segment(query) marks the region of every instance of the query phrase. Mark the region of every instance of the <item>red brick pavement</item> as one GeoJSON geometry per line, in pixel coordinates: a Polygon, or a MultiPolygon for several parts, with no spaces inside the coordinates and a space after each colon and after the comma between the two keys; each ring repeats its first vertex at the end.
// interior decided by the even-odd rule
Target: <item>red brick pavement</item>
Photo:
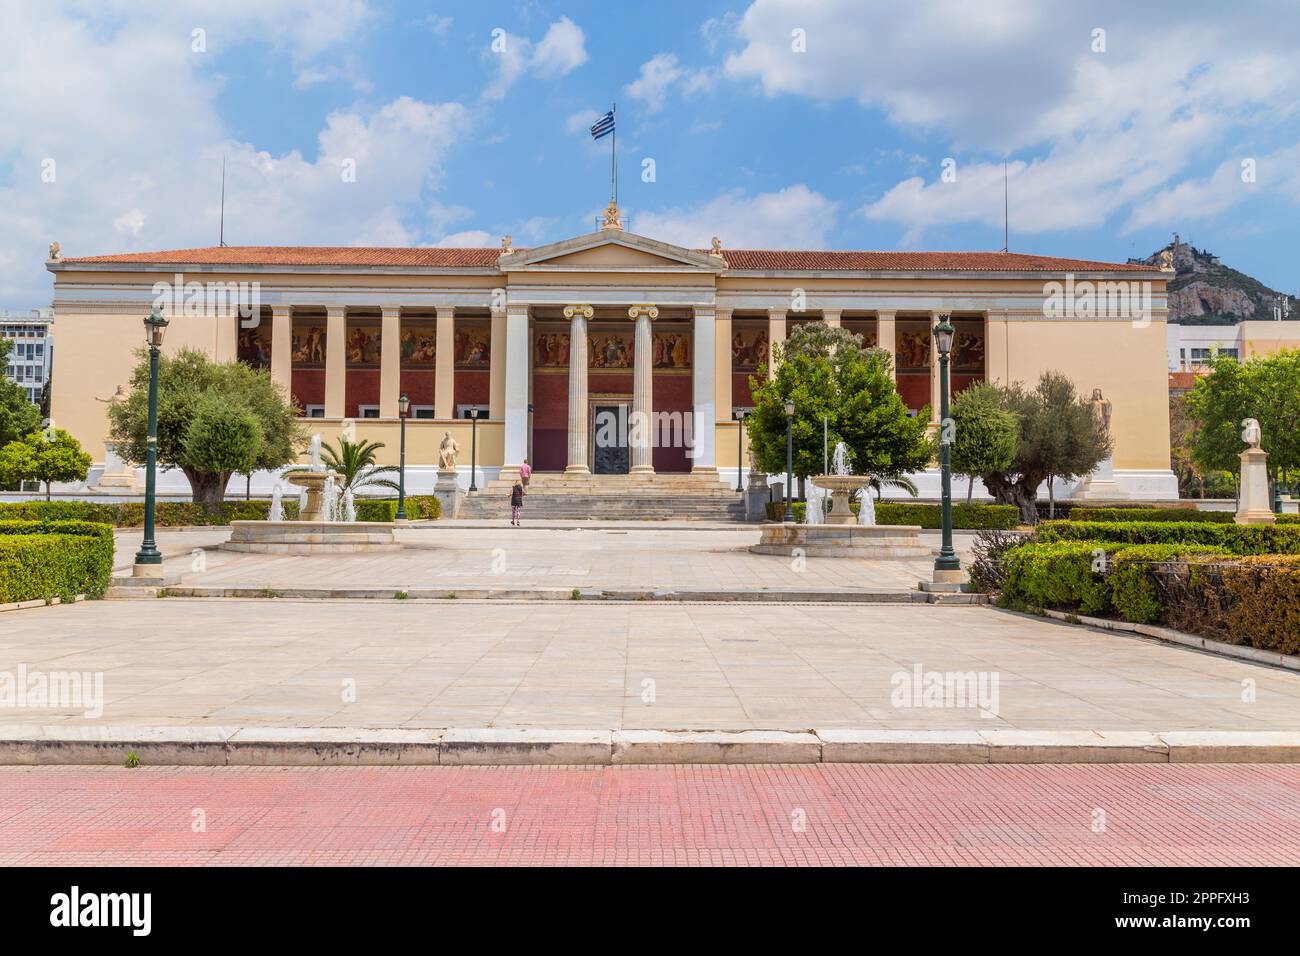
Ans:
{"type": "Polygon", "coordinates": [[[974,766],[787,765],[769,766],[360,768],[0,768],[0,865],[347,864],[451,864],[1022,865],[1300,865],[1300,767],[1272,765],[1134,765],[974,766]]]}

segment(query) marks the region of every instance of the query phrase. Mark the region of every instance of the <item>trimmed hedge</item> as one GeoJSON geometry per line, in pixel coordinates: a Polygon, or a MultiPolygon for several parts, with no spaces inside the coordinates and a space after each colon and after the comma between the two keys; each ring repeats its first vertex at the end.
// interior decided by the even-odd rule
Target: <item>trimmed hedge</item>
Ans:
{"type": "MultiPolygon", "coordinates": [[[[953,503],[953,526],[959,530],[1009,530],[1019,525],[1019,511],[1015,506],[1002,505],[953,503]]],[[[939,529],[941,525],[941,505],[935,504],[885,501],[875,503],[876,523],[884,525],[918,525],[924,529],[939,529]]],[[[784,512],[784,501],[767,503],[767,515],[770,520],[780,521],[784,512]]],[[[792,506],[796,522],[803,522],[806,511],[806,503],[793,501],[792,506]]],[[[858,502],[850,502],[850,508],[856,514],[859,510],[858,502]]]]}
{"type": "Polygon", "coordinates": [[[112,570],[114,546],[112,529],[105,524],[85,521],[20,521],[0,520],[0,603],[57,598],[71,602],[79,593],[91,597],[100,597],[109,583],[112,570]]]}
{"type": "Polygon", "coordinates": [[[1068,541],[1105,541],[1123,544],[1164,544],[1205,545],[1233,555],[1276,554],[1300,554],[1300,525],[1255,525],[1215,524],[1203,522],[1104,522],[1050,521],[1038,525],[1035,538],[1041,542],[1068,541]]]}
{"type": "MultiPolygon", "coordinates": [[[[44,521],[55,520],[89,521],[121,527],[142,527],[144,518],[144,502],[107,503],[70,501],[0,502],[0,522],[7,519],[44,521]]],[[[267,520],[271,502],[266,499],[225,501],[215,509],[193,502],[161,501],[157,503],[155,519],[158,527],[197,526],[225,526],[236,520],[267,520]]],[[[363,498],[356,499],[357,520],[390,521],[398,506],[395,499],[363,498]]],[[[408,518],[436,518],[440,516],[439,500],[434,496],[407,496],[406,501],[408,518]]],[[[299,511],[297,497],[284,497],[282,505],[287,520],[295,520],[299,511]]]]}
{"type": "Polygon", "coordinates": [[[1212,639],[1287,654],[1300,654],[1300,555],[1266,555],[1239,558],[1226,562],[1196,562],[1185,565],[1158,565],[1152,571],[1165,603],[1165,621],[1170,627],[1212,639]]]}
{"type": "Polygon", "coordinates": [[[1077,521],[1123,522],[1138,521],[1173,521],[1219,523],[1233,523],[1235,515],[1229,511],[1204,511],[1189,507],[1164,508],[1148,507],[1089,507],[1075,506],[1070,513],[1070,520],[1077,521]]]}
{"type": "Polygon", "coordinates": [[[1150,569],[1153,562],[1170,562],[1190,557],[1214,555],[1217,550],[1206,546],[1174,544],[1129,545],[1090,541],[1054,541],[1021,545],[1006,552],[1002,558],[1003,585],[999,600],[1003,606],[1075,610],[1085,615],[1099,616],[1117,613],[1126,620],[1138,623],[1149,623],[1162,617],[1162,604],[1150,569]]]}

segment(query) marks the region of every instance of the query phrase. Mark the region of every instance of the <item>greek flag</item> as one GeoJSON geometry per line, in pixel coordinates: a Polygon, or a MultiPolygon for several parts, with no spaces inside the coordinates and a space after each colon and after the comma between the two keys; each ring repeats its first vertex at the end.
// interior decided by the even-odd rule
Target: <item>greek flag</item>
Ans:
{"type": "Polygon", "coordinates": [[[598,140],[614,132],[615,128],[615,115],[613,110],[606,113],[589,128],[593,139],[598,140]]]}

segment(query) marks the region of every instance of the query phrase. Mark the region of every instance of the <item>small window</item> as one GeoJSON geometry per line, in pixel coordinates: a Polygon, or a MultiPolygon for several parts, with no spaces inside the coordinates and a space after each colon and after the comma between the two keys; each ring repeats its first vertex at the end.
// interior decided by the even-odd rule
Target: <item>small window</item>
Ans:
{"type": "Polygon", "coordinates": [[[411,418],[420,419],[435,419],[435,410],[433,405],[412,405],[410,411],[411,418]]]}
{"type": "Polygon", "coordinates": [[[477,404],[464,404],[457,406],[456,413],[456,418],[467,419],[475,417],[479,420],[483,420],[487,418],[489,414],[489,406],[477,404]],[[472,411],[477,411],[477,416],[473,416],[469,413],[472,411]]]}
{"type": "Polygon", "coordinates": [[[307,418],[325,418],[325,409],[324,405],[307,405],[305,410],[307,418]]]}
{"type": "Polygon", "coordinates": [[[363,419],[378,419],[380,416],[380,410],[378,405],[358,405],[359,416],[363,419]]]}

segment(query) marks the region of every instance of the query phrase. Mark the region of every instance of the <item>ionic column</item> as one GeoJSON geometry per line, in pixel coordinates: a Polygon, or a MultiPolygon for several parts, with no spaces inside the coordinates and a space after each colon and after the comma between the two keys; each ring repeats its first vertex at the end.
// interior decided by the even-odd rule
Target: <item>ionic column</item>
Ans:
{"type": "Polygon", "coordinates": [[[828,327],[841,327],[841,322],[842,310],[823,310],[823,320],[828,327]]]}
{"type": "Polygon", "coordinates": [[[651,436],[653,412],[653,390],[652,385],[653,357],[652,320],[658,316],[658,306],[645,304],[631,306],[628,311],[629,317],[635,320],[634,353],[634,376],[632,422],[629,432],[630,474],[653,474],[651,436]]]}
{"type": "Polygon", "coordinates": [[[527,304],[513,305],[508,305],[505,316],[504,381],[504,450],[503,477],[511,477],[518,474],[518,468],[528,454],[529,336],[529,308],[527,304]]]}
{"type": "MultiPolygon", "coordinates": [[[[450,419],[455,416],[454,399],[455,368],[454,355],[454,307],[437,307],[435,346],[435,385],[434,416],[438,419],[450,419]]],[[[488,362],[492,363],[492,352],[490,347],[488,362]]]]}
{"type": "Polygon", "coordinates": [[[769,328],[768,340],[769,344],[769,357],[768,364],[769,378],[775,378],[776,366],[773,347],[779,343],[784,344],[786,338],[787,320],[787,310],[769,310],[768,314],[769,328]]]}
{"type": "Polygon", "coordinates": [[[327,306],[325,406],[325,418],[343,418],[345,414],[346,374],[346,309],[342,306],[327,306]]]}
{"type": "Polygon", "coordinates": [[[400,389],[400,306],[381,306],[379,413],[381,418],[397,418],[400,389]]]}
{"type": "Polygon", "coordinates": [[[567,461],[565,472],[571,474],[588,474],[587,420],[588,406],[588,362],[587,323],[595,314],[591,305],[569,305],[564,310],[564,315],[571,320],[569,366],[567,461]]]}
{"type": "Polygon", "coordinates": [[[694,312],[693,334],[694,352],[692,364],[693,400],[693,421],[691,454],[692,472],[716,473],[716,420],[720,410],[716,406],[715,378],[717,371],[715,355],[717,346],[715,310],[710,307],[695,307],[694,312]]]}
{"type": "Polygon", "coordinates": [[[715,361],[714,365],[715,419],[719,422],[732,422],[733,390],[733,368],[732,337],[733,333],[732,312],[731,308],[717,308],[715,312],[715,361]]]}
{"type": "Polygon", "coordinates": [[[890,375],[893,380],[897,381],[896,366],[896,342],[895,319],[896,313],[892,311],[878,311],[877,316],[877,346],[887,352],[890,358],[890,375]]]}
{"type": "MultiPolygon", "coordinates": [[[[489,362],[489,417],[494,420],[504,420],[506,404],[506,376],[505,372],[506,354],[507,314],[505,309],[494,309],[491,315],[489,362]]],[[[448,414],[454,414],[453,408],[448,414]]]]}
{"type": "Polygon", "coordinates": [[[271,306],[272,316],[271,361],[271,376],[274,383],[283,387],[287,396],[291,395],[292,357],[292,325],[291,308],[287,305],[277,304],[271,306]]]}

